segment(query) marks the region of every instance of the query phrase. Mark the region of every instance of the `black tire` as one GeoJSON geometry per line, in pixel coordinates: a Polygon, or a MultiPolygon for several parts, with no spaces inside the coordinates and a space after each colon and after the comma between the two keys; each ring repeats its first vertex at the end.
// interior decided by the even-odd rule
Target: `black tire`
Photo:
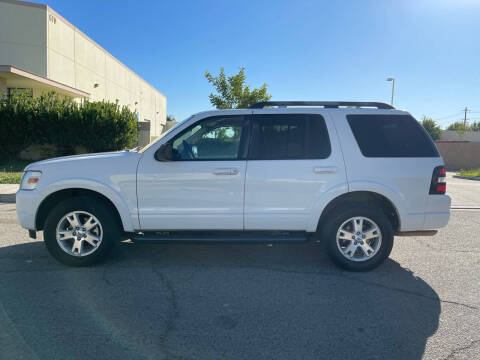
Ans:
{"type": "Polygon", "coordinates": [[[327,251],[329,257],[335,264],[344,269],[358,272],[371,270],[382,264],[389,256],[393,246],[394,234],[392,224],[382,210],[374,205],[353,203],[354,204],[345,204],[330,211],[323,223],[323,229],[320,229],[322,241],[327,251]],[[377,224],[380,229],[382,237],[380,246],[376,253],[369,259],[362,261],[354,261],[346,258],[341,252],[337,245],[337,233],[341,225],[348,219],[360,216],[373,220],[377,224]]]}
{"type": "Polygon", "coordinates": [[[50,212],[47,217],[44,229],[44,241],[47,248],[51,255],[57,260],[65,265],[74,266],[87,266],[98,262],[104,259],[112,246],[116,242],[121,239],[122,230],[119,226],[116,217],[111,208],[101,200],[95,198],[84,196],[77,196],[62,201],[55,206],[50,212]],[[103,232],[103,237],[99,245],[93,253],[79,257],[68,253],[62,249],[57,241],[56,233],[57,225],[64,216],[73,211],[85,211],[95,216],[101,224],[103,232]]]}

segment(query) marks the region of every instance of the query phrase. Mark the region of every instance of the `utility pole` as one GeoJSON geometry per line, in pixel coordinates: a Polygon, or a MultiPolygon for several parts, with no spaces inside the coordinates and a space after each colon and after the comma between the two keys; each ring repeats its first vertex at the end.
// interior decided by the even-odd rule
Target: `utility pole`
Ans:
{"type": "Polygon", "coordinates": [[[466,106],[464,109],[464,130],[466,130],[467,116],[468,109],[466,106]]]}
{"type": "Polygon", "coordinates": [[[392,87],[391,100],[391,104],[393,107],[394,93],[395,83],[395,79],[391,77],[390,77],[385,80],[393,82],[392,83],[392,87]]]}

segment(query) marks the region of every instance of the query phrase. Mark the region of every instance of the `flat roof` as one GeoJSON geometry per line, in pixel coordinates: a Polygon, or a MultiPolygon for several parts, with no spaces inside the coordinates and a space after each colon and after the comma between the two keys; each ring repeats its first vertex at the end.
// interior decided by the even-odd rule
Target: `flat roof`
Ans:
{"type": "Polygon", "coordinates": [[[154,89],[161,95],[166,98],[164,94],[144,79],[122,62],[114,56],[108,51],[100,45],[78,28],[49,6],[45,4],[35,3],[26,1],[12,0],[0,0],[0,2],[31,7],[41,8],[52,13],[66,23],[66,24],[85,37],[101,50],[105,52],[111,56],[117,63],[132,73],[147,84],[154,89]]]}
{"type": "Polygon", "coordinates": [[[83,97],[89,97],[90,94],[81,90],[72,87],[44,77],[24,70],[11,65],[0,65],[0,74],[4,73],[16,75],[22,78],[32,80],[48,86],[57,88],[70,93],[83,97]]]}

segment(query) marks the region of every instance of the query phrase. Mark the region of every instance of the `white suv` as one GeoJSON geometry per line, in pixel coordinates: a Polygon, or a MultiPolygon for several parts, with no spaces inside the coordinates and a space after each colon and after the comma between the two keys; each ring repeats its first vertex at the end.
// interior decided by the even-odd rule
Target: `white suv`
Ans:
{"type": "Polygon", "coordinates": [[[119,240],[189,242],[215,241],[260,242],[320,240],[335,263],[349,270],[360,271],[375,268],[389,256],[395,235],[433,235],[436,229],[447,225],[450,213],[450,197],[446,195],[445,170],[442,159],[429,136],[412,116],[383,103],[347,102],[266,102],[255,104],[250,109],[201,112],[192,116],[140,151],[126,151],[65,157],[36,162],[26,167],[17,196],[17,213],[21,224],[35,239],[36,231],[43,230],[46,247],[55,258],[65,264],[79,266],[92,264],[105,256],[113,243],[119,240]]]}

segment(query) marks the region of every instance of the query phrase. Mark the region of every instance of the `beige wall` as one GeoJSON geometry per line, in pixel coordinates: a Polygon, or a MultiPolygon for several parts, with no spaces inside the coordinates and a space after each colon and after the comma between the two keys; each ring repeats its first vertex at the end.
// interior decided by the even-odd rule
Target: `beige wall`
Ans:
{"type": "Polygon", "coordinates": [[[48,9],[47,15],[48,35],[47,51],[48,55],[48,78],[63,83],[91,94],[91,99],[115,102],[122,106],[127,106],[133,111],[138,112],[140,121],[150,121],[151,136],[159,136],[166,121],[166,97],[155,89],[98,45],[52,10],[48,9]],[[100,84],[95,88],[93,84],[100,84]]]}
{"type": "MultiPolygon", "coordinates": [[[[150,121],[151,136],[159,136],[166,121],[166,97],[150,85],[57,13],[45,5],[17,2],[10,0],[0,0],[0,65],[11,65],[90,94],[91,100],[103,100],[115,102],[122,106],[127,106],[133,111],[138,112],[139,121],[150,121]],[[99,84],[98,88],[93,86],[99,84]]],[[[0,91],[10,86],[18,86],[18,81],[9,85],[9,80],[0,79],[0,91]]],[[[47,89],[33,88],[34,95],[38,95],[47,89]]]]}
{"type": "Polygon", "coordinates": [[[437,141],[436,145],[445,163],[446,168],[455,170],[462,169],[467,169],[480,168],[480,142],[447,142],[437,141]]]}
{"type": "Polygon", "coordinates": [[[46,50],[45,46],[46,38],[46,8],[15,4],[8,2],[0,2],[0,65],[14,65],[19,68],[35,73],[42,76],[46,76],[46,50]]]}

